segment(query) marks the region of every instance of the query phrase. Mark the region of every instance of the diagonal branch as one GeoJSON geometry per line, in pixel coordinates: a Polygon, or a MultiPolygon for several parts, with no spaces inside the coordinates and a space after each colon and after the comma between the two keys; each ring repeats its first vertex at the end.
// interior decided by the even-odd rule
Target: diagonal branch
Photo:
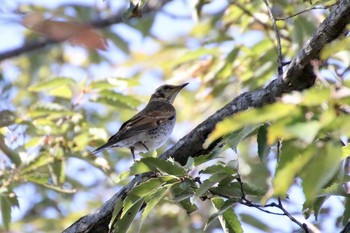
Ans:
{"type": "MultiPolygon", "coordinates": [[[[244,93],[234,99],[203,122],[163,154],[160,157],[164,159],[171,157],[184,165],[189,157],[195,157],[209,152],[216,145],[213,145],[208,148],[203,148],[203,144],[208,136],[214,129],[216,124],[226,118],[249,108],[258,107],[275,102],[282,94],[294,91],[300,91],[313,85],[315,81],[315,76],[310,62],[314,59],[318,59],[321,49],[328,43],[334,40],[341,35],[344,30],[346,25],[350,23],[350,0],[342,0],[333,8],[330,14],[322,23],[303,47],[299,53],[293,60],[287,69],[282,78],[274,80],[265,87],[254,91],[244,93]]],[[[147,174],[142,174],[135,177],[131,182],[104,204],[94,213],[82,217],[65,230],[64,233],[83,232],[103,232],[103,229],[108,229],[108,224],[111,218],[115,201],[120,198],[123,199],[126,195],[133,187],[149,177],[147,174]]]]}

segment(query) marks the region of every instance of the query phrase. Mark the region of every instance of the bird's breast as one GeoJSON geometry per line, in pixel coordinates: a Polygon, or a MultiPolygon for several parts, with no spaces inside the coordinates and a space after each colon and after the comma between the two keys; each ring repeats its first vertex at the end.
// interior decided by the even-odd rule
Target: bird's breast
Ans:
{"type": "MultiPolygon", "coordinates": [[[[175,123],[175,118],[171,121],[169,121],[164,124],[160,125],[145,133],[143,142],[149,150],[153,150],[158,148],[164,144],[170,136],[173,130],[175,123]]],[[[135,144],[136,150],[143,151],[147,151],[145,147],[140,143],[135,144]]]]}

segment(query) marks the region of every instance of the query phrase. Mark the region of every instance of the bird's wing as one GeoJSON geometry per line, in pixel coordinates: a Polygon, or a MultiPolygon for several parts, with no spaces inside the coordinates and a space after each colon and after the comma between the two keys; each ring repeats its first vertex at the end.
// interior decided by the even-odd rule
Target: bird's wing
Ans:
{"type": "Polygon", "coordinates": [[[109,147],[113,146],[120,141],[131,137],[137,135],[142,132],[150,130],[158,126],[166,123],[174,119],[176,115],[175,109],[170,103],[158,102],[150,102],[145,108],[129,120],[124,123],[120,128],[118,132],[108,139],[107,143],[106,143],[92,152],[94,155],[105,149],[109,147]]]}
{"type": "Polygon", "coordinates": [[[145,107],[145,109],[123,124],[117,133],[111,137],[108,141],[115,143],[119,141],[136,135],[142,132],[150,130],[158,126],[166,123],[174,119],[176,114],[174,107],[171,105],[153,103],[145,107]]]}

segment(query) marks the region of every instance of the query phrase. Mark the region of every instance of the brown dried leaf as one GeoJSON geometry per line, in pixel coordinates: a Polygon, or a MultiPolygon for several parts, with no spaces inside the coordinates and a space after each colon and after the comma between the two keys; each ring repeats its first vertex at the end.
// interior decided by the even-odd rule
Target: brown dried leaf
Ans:
{"type": "Polygon", "coordinates": [[[36,32],[40,33],[49,38],[54,40],[61,41],[67,40],[71,43],[75,45],[81,45],[86,47],[90,49],[97,49],[106,50],[107,46],[106,40],[99,32],[95,30],[92,26],[76,22],[70,22],[58,21],[49,19],[45,19],[42,14],[32,14],[25,17],[22,21],[22,25],[36,32]]]}

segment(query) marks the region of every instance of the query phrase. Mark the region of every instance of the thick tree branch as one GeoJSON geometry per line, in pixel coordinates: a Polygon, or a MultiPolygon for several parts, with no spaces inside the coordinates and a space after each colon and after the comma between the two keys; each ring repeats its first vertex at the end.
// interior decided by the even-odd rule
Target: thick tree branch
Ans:
{"type": "MultiPolygon", "coordinates": [[[[165,159],[171,157],[184,165],[189,157],[195,157],[209,152],[211,148],[207,149],[203,148],[203,144],[208,136],[214,129],[216,124],[226,118],[249,108],[258,107],[275,102],[282,94],[294,91],[300,91],[313,85],[315,81],[315,76],[312,70],[311,61],[318,58],[321,50],[326,44],[341,36],[347,24],[350,23],[350,0],[343,0],[331,10],[330,14],[319,27],[305,44],[302,49],[289,65],[282,78],[278,78],[265,87],[254,91],[244,93],[234,99],[203,122],[162,155],[160,157],[165,159]]],[[[76,222],[64,231],[65,233],[90,232],[104,232],[100,230],[108,229],[108,223],[111,217],[115,200],[122,198],[137,184],[148,178],[148,174],[143,174],[135,177],[131,182],[115,195],[95,212],[81,218],[76,222]]]]}
{"type": "MultiPolygon", "coordinates": [[[[10,50],[0,53],[0,61],[1,61],[21,55],[30,52],[52,45],[64,42],[63,40],[54,40],[45,38],[38,40],[25,43],[23,46],[10,50]]],[[[122,13],[119,12],[114,16],[104,19],[99,19],[86,23],[86,24],[98,29],[102,29],[113,25],[119,23],[123,22],[122,13]]],[[[165,0],[163,1],[148,1],[147,5],[142,9],[142,14],[148,14],[156,12],[171,0],[165,0]]]]}

